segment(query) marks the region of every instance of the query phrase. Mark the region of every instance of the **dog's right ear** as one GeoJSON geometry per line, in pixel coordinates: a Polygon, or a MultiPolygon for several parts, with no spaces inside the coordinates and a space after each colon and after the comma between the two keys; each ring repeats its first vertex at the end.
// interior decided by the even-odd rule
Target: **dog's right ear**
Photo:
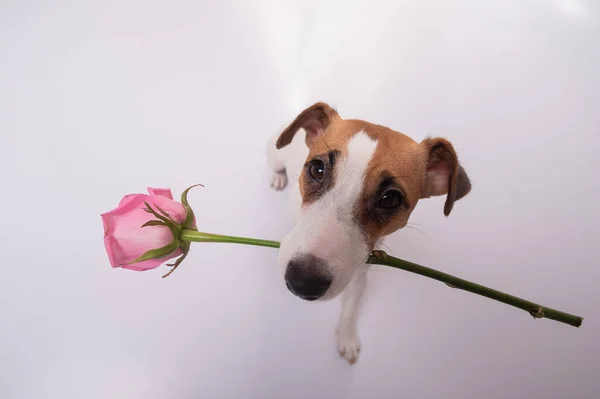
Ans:
{"type": "Polygon", "coordinates": [[[306,144],[310,147],[317,137],[325,131],[333,119],[339,118],[338,113],[326,103],[319,102],[306,109],[296,117],[296,119],[281,133],[276,143],[277,150],[291,143],[297,131],[302,127],[306,132],[306,144]]]}
{"type": "Polygon", "coordinates": [[[460,164],[456,153],[451,143],[444,139],[440,138],[429,138],[424,140],[421,144],[425,146],[427,160],[426,165],[424,185],[421,198],[427,198],[432,196],[447,195],[443,213],[448,217],[454,205],[454,202],[466,196],[471,190],[471,182],[465,170],[460,164]]]}

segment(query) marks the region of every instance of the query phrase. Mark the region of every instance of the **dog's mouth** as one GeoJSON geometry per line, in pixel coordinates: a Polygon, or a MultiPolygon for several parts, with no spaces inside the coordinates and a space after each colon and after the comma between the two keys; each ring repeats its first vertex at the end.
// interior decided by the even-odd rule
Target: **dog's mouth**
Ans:
{"type": "Polygon", "coordinates": [[[350,282],[356,270],[368,258],[370,243],[365,236],[363,229],[355,223],[353,219],[345,220],[340,220],[338,209],[326,207],[316,215],[308,213],[299,219],[294,229],[282,240],[279,252],[279,264],[284,275],[286,285],[289,291],[300,298],[308,301],[325,300],[337,297],[350,282]]]}

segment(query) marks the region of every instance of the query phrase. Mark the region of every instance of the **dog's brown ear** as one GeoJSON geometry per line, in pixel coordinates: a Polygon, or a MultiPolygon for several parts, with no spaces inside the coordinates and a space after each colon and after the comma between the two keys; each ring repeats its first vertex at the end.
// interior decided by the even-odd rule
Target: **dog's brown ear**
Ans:
{"type": "Polygon", "coordinates": [[[297,131],[302,127],[306,132],[306,143],[309,147],[319,135],[328,127],[332,120],[339,117],[336,111],[327,104],[319,102],[306,109],[296,117],[296,119],[282,132],[276,143],[277,150],[291,143],[297,131]]]}
{"type": "Polygon", "coordinates": [[[425,139],[421,144],[425,146],[426,156],[427,156],[424,187],[423,185],[421,198],[426,198],[446,194],[447,196],[444,208],[444,213],[447,217],[453,208],[454,202],[466,196],[471,190],[471,182],[464,168],[460,165],[455,151],[451,143],[441,138],[425,139]]]}

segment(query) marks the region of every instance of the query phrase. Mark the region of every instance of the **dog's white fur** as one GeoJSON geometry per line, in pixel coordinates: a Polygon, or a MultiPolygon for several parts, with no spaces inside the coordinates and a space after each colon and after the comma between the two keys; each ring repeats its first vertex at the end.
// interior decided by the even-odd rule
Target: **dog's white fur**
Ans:
{"type": "Polygon", "coordinates": [[[370,250],[359,227],[354,223],[352,212],[360,196],[364,183],[364,173],[376,150],[378,143],[364,132],[358,132],[347,142],[347,153],[340,161],[336,180],[330,190],[315,202],[301,208],[302,201],[298,181],[298,177],[308,154],[303,134],[297,134],[292,143],[280,150],[276,149],[275,142],[278,136],[274,136],[269,142],[267,151],[269,164],[273,170],[272,187],[278,190],[284,189],[289,177],[291,194],[289,201],[297,224],[283,240],[279,254],[279,264],[284,274],[290,260],[297,255],[311,254],[327,262],[330,267],[333,280],[323,300],[331,299],[341,294],[341,310],[336,332],[339,353],[352,364],[356,361],[360,350],[360,342],[357,335],[357,316],[359,303],[365,289],[368,266],[365,262],[370,250]]]}
{"type": "Polygon", "coordinates": [[[363,132],[359,132],[347,142],[347,155],[340,160],[337,169],[337,177],[331,189],[316,201],[300,209],[295,226],[282,242],[279,254],[279,263],[284,272],[290,260],[302,254],[310,254],[325,261],[328,265],[333,281],[322,300],[337,297],[347,285],[358,267],[364,264],[369,253],[369,249],[360,227],[354,222],[353,211],[363,189],[364,173],[377,147],[377,142],[363,132]]]}
{"type": "Polygon", "coordinates": [[[465,170],[461,165],[452,144],[444,138],[427,138],[418,143],[406,135],[383,126],[355,119],[342,119],[336,110],[321,101],[303,110],[284,131],[270,139],[267,144],[267,158],[273,173],[271,186],[279,191],[291,182],[289,202],[296,224],[282,242],[279,254],[279,263],[289,290],[304,300],[330,299],[341,294],[341,310],[337,326],[337,341],[339,353],[352,364],[356,361],[360,350],[360,342],[357,335],[358,308],[366,286],[368,267],[365,263],[371,251],[379,247],[383,238],[405,226],[419,199],[445,195],[444,214],[449,215],[456,201],[467,195],[471,190],[471,182],[465,170]],[[321,160],[325,153],[328,162],[321,160]]]}

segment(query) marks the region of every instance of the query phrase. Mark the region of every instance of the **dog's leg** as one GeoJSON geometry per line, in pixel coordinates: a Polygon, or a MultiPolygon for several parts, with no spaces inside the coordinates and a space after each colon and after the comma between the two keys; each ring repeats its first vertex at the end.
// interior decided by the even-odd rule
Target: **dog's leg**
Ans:
{"type": "Polygon", "coordinates": [[[351,281],[342,293],[341,298],[341,309],[336,331],[338,351],[350,364],[354,364],[357,360],[360,350],[361,344],[357,332],[357,326],[359,305],[365,289],[367,281],[367,273],[369,269],[369,265],[362,265],[355,273],[351,281]]]}
{"type": "Polygon", "coordinates": [[[288,182],[285,164],[283,160],[283,156],[282,151],[276,148],[276,142],[279,135],[273,135],[268,141],[266,150],[267,158],[268,163],[272,170],[273,171],[271,179],[271,187],[278,191],[283,190],[286,186],[288,182]]]}

